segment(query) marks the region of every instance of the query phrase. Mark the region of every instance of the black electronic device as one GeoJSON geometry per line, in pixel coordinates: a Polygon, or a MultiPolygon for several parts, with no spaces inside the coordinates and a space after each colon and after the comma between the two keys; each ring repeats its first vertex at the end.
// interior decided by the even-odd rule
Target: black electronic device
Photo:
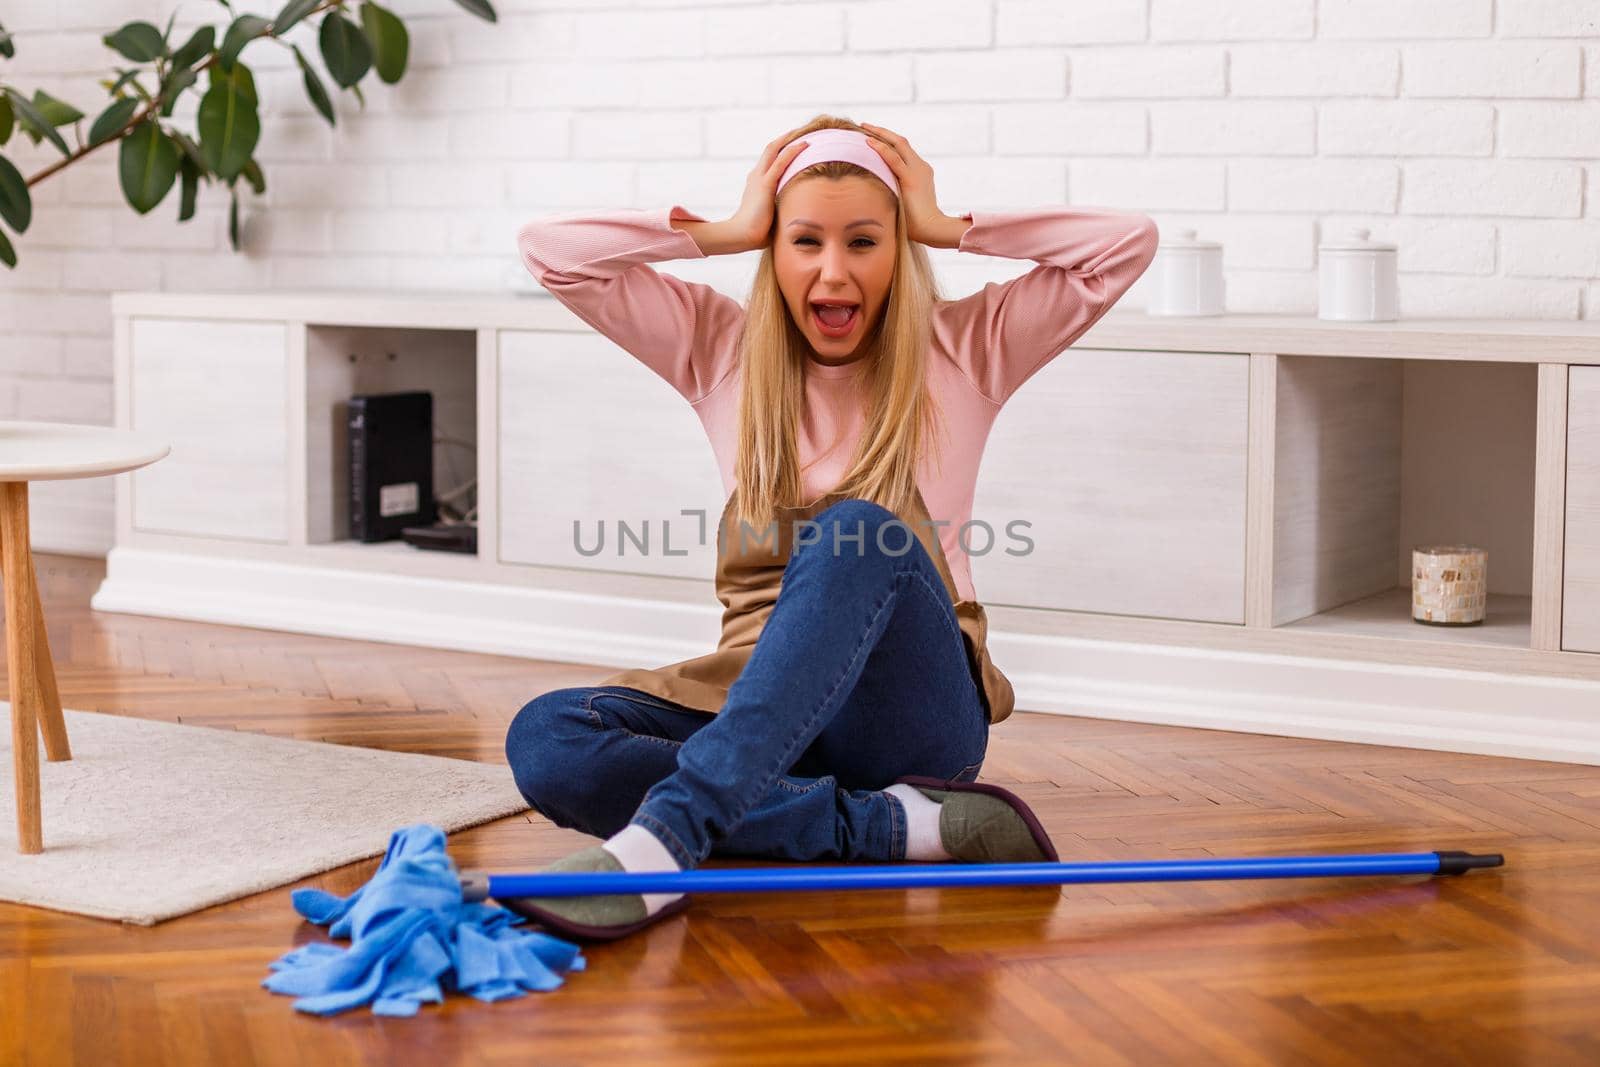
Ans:
{"type": "Polygon", "coordinates": [[[402,532],[403,539],[409,544],[421,549],[450,551],[466,553],[477,553],[477,529],[475,523],[461,522],[457,523],[440,523],[428,526],[406,526],[402,532]]]}
{"type": "Polygon", "coordinates": [[[400,538],[406,526],[431,525],[436,518],[433,484],[433,420],[431,392],[422,391],[350,396],[346,420],[349,473],[349,537],[366,543],[400,538]]]}

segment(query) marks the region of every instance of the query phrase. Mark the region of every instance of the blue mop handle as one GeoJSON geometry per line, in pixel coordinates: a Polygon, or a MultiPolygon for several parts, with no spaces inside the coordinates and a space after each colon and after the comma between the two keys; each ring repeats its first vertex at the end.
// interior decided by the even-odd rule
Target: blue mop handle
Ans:
{"type": "Polygon", "coordinates": [[[1018,885],[1419,874],[1461,874],[1472,868],[1503,866],[1501,854],[1478,855],[1453,851],[1250,858],[1222,858],[1116,862],[973,864],[746,868],[665,872],[557,872],[522,874],[487,874],[475,871],[462,871],[464,899],[577,896],[620,893],[839,890],[1018,885]]]}

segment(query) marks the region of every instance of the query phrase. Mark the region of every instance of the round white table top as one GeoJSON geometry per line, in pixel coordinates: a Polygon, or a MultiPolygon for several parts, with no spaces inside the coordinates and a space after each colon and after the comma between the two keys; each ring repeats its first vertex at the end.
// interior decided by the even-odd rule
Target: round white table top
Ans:
{"type": "Polygon", "coordinates": [[[101,426],[32,421],[0,420],[0,481],[25,481],[81,478],[115,474],[139,468],[161,459],[170,452],[170,444],[144,433],[101,426]]]}

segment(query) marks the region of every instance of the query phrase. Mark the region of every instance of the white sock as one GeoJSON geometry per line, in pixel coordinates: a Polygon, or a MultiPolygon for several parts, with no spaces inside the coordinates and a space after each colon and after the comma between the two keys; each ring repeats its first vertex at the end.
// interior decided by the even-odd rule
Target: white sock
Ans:
{"type": "MultiPolygon", "coordinates": [[[[682,869],[662,842],[641,825],[631,823],[599,846],[614,856],[627,872],[678,871],[682,869]]],[[[642,895],[648,915],[654,915],[662,907],[682,897],[683,893],[646,893],[642,895]]]]}
{"type": "Polygon", "coordinates": [[[954,858],[943,848],[939,826],[941,805],[927,797],[913,786],[899,782],[883,791],[900,800],[905,810],[907,826],[906,859],[922,861],[949,861],[954,858]]]}

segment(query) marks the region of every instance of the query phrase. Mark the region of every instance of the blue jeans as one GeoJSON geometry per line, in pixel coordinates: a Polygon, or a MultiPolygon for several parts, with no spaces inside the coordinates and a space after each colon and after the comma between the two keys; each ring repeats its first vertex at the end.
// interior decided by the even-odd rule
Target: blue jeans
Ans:
{"type": "Polygon", "coordinates": [[[803,529],[788,559],[777,598],[752,653],[717,715],[690,709],[629,687],[610,686],[563,688],[539,696],[520,709],[508,732],[505,752],[519,788],[531,806],[559,825],[606,838],[633,822],[651,831],[686,869],[714,853],[801,861],[822,858],[894,861],[906,858],[906,826],[903,806],[881,790],[905,774],[971,781],[977,777],[987,748],[988,721],[949,595],[934,562],[906,524],[875,502],[847,497],[815,516],[820,538],[803,529]]]}

